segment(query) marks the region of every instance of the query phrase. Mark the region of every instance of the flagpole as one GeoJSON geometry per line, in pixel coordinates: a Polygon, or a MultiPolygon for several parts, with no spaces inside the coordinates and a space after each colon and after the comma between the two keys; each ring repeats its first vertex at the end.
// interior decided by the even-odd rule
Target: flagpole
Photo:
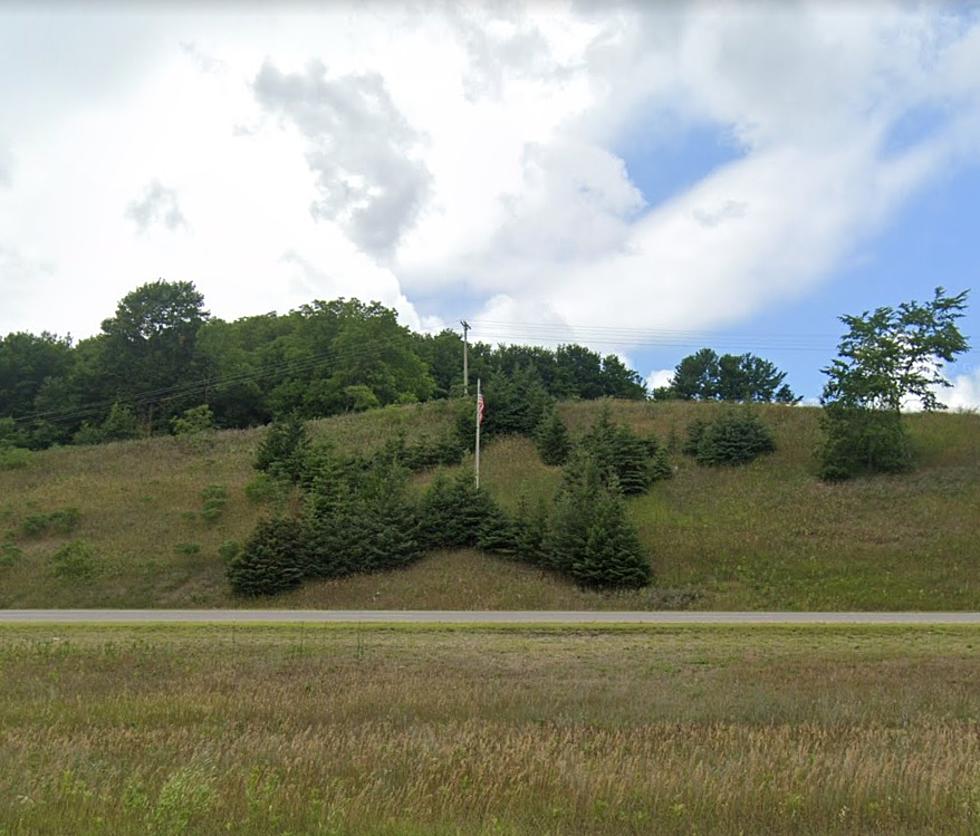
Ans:
{"type": "Polygon", "coordinates": [[[477,383],[476,410],[475,452],[475,486],[479,489],[480,479],[480,440],[481,418],[480,410],[481,388],[481,382],[479,377],[477,383]]]}

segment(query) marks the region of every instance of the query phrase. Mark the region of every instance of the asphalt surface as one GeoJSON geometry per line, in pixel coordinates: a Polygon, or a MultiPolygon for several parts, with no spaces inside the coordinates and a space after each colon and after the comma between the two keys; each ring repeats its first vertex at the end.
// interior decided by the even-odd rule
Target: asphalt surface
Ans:
{"type": "Polygon", "coordinates": [[[980,624],[980,612],[691,612],[664,611],[654,612],[624,611],[437,611],[401,610],[279,610],[215,609],[184,610],[162,609],[39,609],[17,610],[0,610],[0,623],[186,623],[190,622],[239,623],[353,622],[362,623],[551,624],[629,623],[638,624],[914,624],[927,625],[958,624],[980,624]]]}

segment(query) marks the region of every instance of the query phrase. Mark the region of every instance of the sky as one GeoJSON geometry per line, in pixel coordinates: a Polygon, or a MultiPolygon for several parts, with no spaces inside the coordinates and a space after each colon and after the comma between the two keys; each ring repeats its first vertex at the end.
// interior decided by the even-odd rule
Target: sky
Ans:
{"type": "MultiPolygon", "coordinates": [[[[341,296],[382,301],[412,328],[435,330],[469,320],[474,340],[552,344],[574,341],[623,356],[653,384],[664,383],[678,359],[704,345],[732,353],[750,351],[777,362],[798,394],[816,399],[842,329],[838,316],[975,286],[980,266],[980,3],[795,3],[441,2],[296,4],[78,3],[63,2],[0,6],[0,334],[20,330],[91,336],[125,293],[155,278],[194,281],[214,315],[229,319],[341,296]]],[[[946,370],[954,384],[943,400],[952,407],[980,408],[980,351],[974,349],[946,370]]],[[[980,297],[960,325],[980,350],[980,297]]]]}

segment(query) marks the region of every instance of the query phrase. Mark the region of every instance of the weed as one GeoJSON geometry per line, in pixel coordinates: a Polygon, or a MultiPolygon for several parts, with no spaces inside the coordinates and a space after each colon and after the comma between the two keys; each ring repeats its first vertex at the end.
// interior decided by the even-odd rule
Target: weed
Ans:
{"type": "Polygon", "coordinates": [[[57,577],[68,580],[86,580],[91,578],[99,571],[99,560],[92,546],[80,540],[75,540],[59,548],[52,556],[53,573],[57,577]]]}

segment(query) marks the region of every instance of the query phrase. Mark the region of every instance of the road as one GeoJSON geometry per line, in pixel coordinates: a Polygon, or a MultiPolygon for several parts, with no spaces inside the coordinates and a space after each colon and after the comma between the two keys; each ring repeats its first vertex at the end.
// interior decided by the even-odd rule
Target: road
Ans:
{"type": "Polygon", "coordinates": [[[605,623],[662,624],[906,624],[932,625],[953,624],[980,624],[980,612],[718,612],[668,611],[650,612],[628,611],[430,611],[408,610],[277,610],[215,609],[177,610],[169,609],[28,609],[24,610],[0,610],[0,623],[203,623],[274,623],[319,622],[485,624],[582,624],[605,623]]]}

